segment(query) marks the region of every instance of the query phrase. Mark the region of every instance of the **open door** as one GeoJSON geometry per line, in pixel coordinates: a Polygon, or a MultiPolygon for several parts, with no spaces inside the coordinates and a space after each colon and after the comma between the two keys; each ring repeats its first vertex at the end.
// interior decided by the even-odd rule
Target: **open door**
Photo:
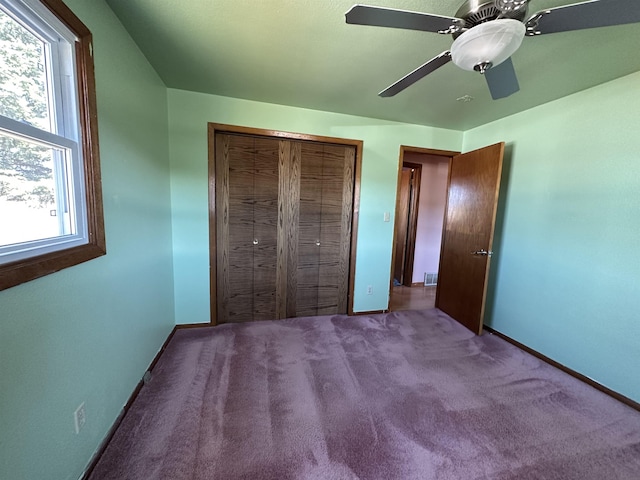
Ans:
{"type": "Polygon", "coordinates": [[[482,330],[488,277],[502,168],[504,149],[504,142],[452,157],[450,167],[447,204],[446,208],[435,306],[478,335],[482,330]]]}
{"type": "Polygon", "coordinates": [[[400,182],[396,207],[396,212],[394,252],[394,262],[393,279],[408,287],[412,286],[414,256],[416,241],[416,232],[418,220],[418,204],[422,171],[422,164],[403,162],[400,178],[400,182]]]}

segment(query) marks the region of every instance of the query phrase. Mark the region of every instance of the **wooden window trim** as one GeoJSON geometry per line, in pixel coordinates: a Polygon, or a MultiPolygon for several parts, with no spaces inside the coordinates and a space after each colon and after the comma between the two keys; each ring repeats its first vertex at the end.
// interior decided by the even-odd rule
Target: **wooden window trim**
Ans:
{"type": "Polygon", "coordinates": [[[41,2],[79,38],[76,44],[76,72],[79,96],[79,112],[85,184],[87,215],[88,243],[82,245],[5,264],[0,266],[0,291],[8,288],[64,269],[106,254],[98,139],[98,131],[92,37],[91,32],[71,10],[60,0],[41,0],[41,2]]]}

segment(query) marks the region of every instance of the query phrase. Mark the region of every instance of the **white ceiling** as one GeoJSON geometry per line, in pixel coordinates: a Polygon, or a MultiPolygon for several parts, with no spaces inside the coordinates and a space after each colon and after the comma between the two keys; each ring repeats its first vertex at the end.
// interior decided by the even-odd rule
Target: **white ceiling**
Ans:
{"type": "MultiPolygon", "coordinates": [[[[380,99],[378,92],[429,59],[450,48],[451,36],[415,31],[345,24],[344,15],[354,2],[349,0],[106,0],[168,87],[266,102],[460,130],[465,130],[640,70],[640,24],[601,28],[524,38],[522,47],[512,57],[522,90],[509,98],[493,101],[484,80],[478,73],[462,71],[451,62],[394,97],[380,99]],[[470,103],[455,100],[466,95],[474,97],[470,103]]],[[[366,4],[454,16],[462,2],[438,0],[370,0],[366,4]]],[[[531,0],[529,12],[576,2],[569,0],[531,0]]]]}

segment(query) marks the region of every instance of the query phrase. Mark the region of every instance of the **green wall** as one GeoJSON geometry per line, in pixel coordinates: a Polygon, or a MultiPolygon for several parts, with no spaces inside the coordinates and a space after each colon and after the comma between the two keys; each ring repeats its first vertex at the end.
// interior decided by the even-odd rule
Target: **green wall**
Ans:
{"type": "Polygon", "coordinates": [[[209,322],[209,255],[207,157],[207,123],[211,122],[301,133],[364,140],[356,266],[354,306],[355,312],[387,309],[399,149],[401,144],[449,150],[459,150],[462,143],[462,132],[283,106],[184,91],[169,89],[169,114],[174,261],[175,304],[177,324],[209,322]],[[384,223],[384,212],[391,212],[391,222],[384,223]],[[367,285],[373,286],[373,295],[366,295],[367,285]]]}
{"type": "Polygon", "coordinates": [[[465,151],[502,140],[506,141],[510,152],[502,222],[498,231],[494,270],[494,283],[489,304],[489,325],[528,346],[630,398],[640,402],[640,313],[640,117],[639,72],[611,82],[466,132],[463,139],[465,151]]]}
{"type": "Polygon", "coordinates": [[[625,395],[640,402],[640,386],[635,379],[640,366],[638,299],[640,192],[640,98],[635,94],[640,77],[638,73],[464,133],[460,132],[166,89],[103,0],[66,0],[94,34],[105,218],[108,255],[0,293],[0,479],[77,479],[174,324],[209,321],[207,185],[207,122],[212,122],[364,140],[360,221],[357,246],[355,311],[381,310],[387,307],[399,145],[466,151],[499,141],[507,141],[506,172],[489,296],[488,323],[494,328],[625,395]],[[79,436],[74,434],[73,411],[84,400],[88,422],[79,436]],[[382,222],[385,211],[391,212],[391,223],[382,222]],[[373,285],[373,295],[366,295],[366,285],[373,285]]]}
{"type": "Polygon", "coordinates": [[[0,292],[0,478],[10,480],[77,479],[115,419],[174,324],[167,110],[166,89],[111,11],[102,0],[64,0],[93,32],[107,249],[106,256],[0,292]],[[78,436],[74,431],[73,412],[82,401],[86,406],[86,425],[78,436]]]}

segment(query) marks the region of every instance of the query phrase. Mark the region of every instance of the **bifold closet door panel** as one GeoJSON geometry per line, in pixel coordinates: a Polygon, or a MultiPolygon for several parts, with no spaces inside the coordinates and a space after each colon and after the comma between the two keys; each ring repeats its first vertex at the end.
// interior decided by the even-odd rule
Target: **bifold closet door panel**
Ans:
{"type": "Polygon", "coordinates": [[[348,270],[350,245],[355,149],[351,147],[324,144],[302,143],[301,159],[297,279],[296,316],[346,313],[348,293],[348,270]]]}
{"type": "Polygon", "coordinates": [[[319,263],[321,240],[322,201],[323,163],[324,157],[322,144],[302,142],[301,147],[298,216],[298,229],[296,282],[297,286],[296,295],[295,316],[317,316],[318,300],[319,263]]]}
{"type": "Polygon", "coordinates": [[[216,205],[218,322],[240,322],[275,318],[275,296],[278,202],[278,141],[238,135],[218,134],[216,138],[216,205]]]}
{"type": "Polygon", "coordinates": [[[279,251],[278,262],[278,288],[277,305],[279,318],[297,317],[297,298],[298,280],[297,276],[298,262],[299,227],[300,182],[302,146],[301,142],[281,141],[280,168],[280,196],[279,201],[280,225],[278,247],[279,251]]]}
{"type": "Polygon", "coordinates": [[[246,193],[253,191],[253,139],[223,134],[216,135],[216,217],[217,253],[217,322],[252,321],[253,297],[253,245],[250,241],[241,242],[237,240],[253,238],[253,201],[246,193]],[[237,161],[237,159],[250,159],[250,161],[237,161]]]}
{"type": "Polygon", "coordinates": [[[279,140],[260,137],[255,137],[254,184],[253,196],[254,200],[253,223],[254,227],[253,240],[254,245],[253,254],[253,308],[254,320],[272,320],[278,318],[276,310],[276,299],[278,223],[279,169],[279,140]]]}
{"type": "Polygon", "coordinates": [[[350,247],[355,152],[354,148],[334,145],[325,145],[323,153],[323,165],[321,203],[320,237],[318,287],[318,302],[317,315],[325,315],[346,313],[347,309],[348,287],[348,271],[350,247]]]}

